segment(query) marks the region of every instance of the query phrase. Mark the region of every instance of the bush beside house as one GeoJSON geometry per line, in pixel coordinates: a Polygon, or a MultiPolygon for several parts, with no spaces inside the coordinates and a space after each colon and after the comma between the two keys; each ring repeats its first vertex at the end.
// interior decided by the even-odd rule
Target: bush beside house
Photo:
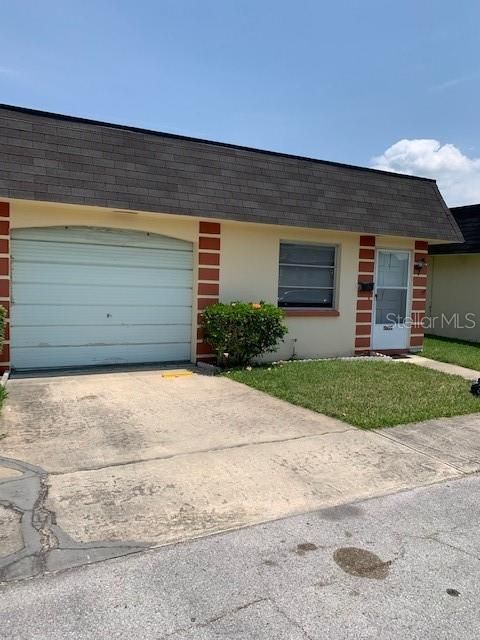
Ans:
{"type": "Polygon", "coordinates": [[[245,366],[261,355],[275,351],[279,342],[283,339],[288,330],[283,321],[284,315],[283,311],[274,305],[263,303],[233,302],[229,304],[219,303],[208,306],[203,313],[202,325],[204,330],[205,340],[213,348],[219,366],[245,366]]]}

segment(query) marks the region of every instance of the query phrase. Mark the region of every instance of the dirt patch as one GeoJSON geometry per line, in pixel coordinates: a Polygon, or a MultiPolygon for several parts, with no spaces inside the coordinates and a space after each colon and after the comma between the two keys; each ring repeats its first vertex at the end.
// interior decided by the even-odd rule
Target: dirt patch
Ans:
{"type": "Polygon", "coordinates": [[[317,550],[319,548],[314,543],[306,542],[305,543],[301,543],[297,545],[297,547],[295,551],[298,555],[305,555],[305,553],[317,550]]]}
{"type": "Polygon", "coordinates": [[[382,561],[376,554],[364,549],[353,547],[345,547],[335,550],[333,557],[335,562],[345,572],[353,576],[380,580],[388,577],[391,561],[382,561]]]}

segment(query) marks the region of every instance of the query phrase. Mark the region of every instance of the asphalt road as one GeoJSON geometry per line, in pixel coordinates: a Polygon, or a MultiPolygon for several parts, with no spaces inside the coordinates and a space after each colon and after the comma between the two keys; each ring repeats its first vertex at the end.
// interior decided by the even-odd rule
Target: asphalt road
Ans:
{"type": "Polygon", "coordinates": [[[0,637],[7,639],[78,639],[127,638],[187,640],[240,639],[308,640],[365,639],[478,639],[480,624],[480,476],[476,476],[323,510],[103,562],[41,578],[7,584],[0,588],[0,637]]]}

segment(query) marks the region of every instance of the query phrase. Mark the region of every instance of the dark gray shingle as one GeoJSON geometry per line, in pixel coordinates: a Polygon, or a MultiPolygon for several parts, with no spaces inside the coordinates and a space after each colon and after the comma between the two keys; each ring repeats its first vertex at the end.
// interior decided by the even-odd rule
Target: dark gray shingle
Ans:
{"type": "Polygon", "coordinates": [[[434,181],[311,159],[199,140],[0,105],[0,197],[99,205],[128,209],[304,227],[332,229],[371,234],[386,234],[452,241],[462,240],[461,234],[442,198],[434,181]]]}
{"type": "Polygon", "coordinates": [[[430,247],[429,253],[433,255],[467,254],[480,253],[480,203],[474,205],[470,205],[452,208],[451,211],[463,235],[465,241],[461,243],[443,244],[430,247]]]}

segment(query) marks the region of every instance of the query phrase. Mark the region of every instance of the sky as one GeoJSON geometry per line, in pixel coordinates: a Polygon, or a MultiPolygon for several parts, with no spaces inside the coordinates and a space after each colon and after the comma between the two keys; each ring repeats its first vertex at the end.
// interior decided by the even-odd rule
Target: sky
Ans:
{"type": "Polygon", "coordinates": [[[480,202],[480,57],[479,53],[480,1],[474,0],[159,0],[25,0],[0,4],[0,102],[318,158],[436,178],[449,206],[480,202]]]}

